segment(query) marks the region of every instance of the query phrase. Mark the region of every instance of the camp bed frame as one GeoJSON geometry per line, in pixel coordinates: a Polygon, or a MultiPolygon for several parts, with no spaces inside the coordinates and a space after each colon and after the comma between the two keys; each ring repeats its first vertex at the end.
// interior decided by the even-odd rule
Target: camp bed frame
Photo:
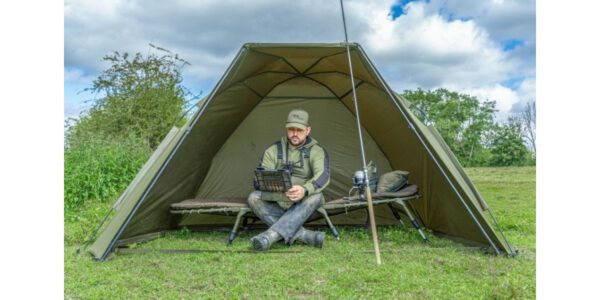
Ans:
{"type": "MultiPolygon", "coordinates": [[[[233,241],[237,236],[242,218],[244,218],[244,226],[249,216],[252,212],[246,202],[246,198],[233,198],[203,199],[197,198],[195,199],[188,199],[171,205],[170,213],[179,215],[194,214],[207,214],[236,215],[236,221],[228,237],[227,244],[231,245],[233,241]]],[[[416,216],[408,201],[420,198],[417,185],[410,185],[397,192],[391,193],[374,193],[372,196],[374,206],[386,204],[390,209],[397,220],[404,225],[399,213],[404,213],[410,220],[412,224],[417,230],[424,241],[428,241],[420,226],[416,216]],[[393,206],[394,203],[399,205],[403,212],[393,206]]],[[[335,238],[339,241],[339,234],[336,228],[330,220],[329,215],[335,215],[361,209],[367,208],[367,201],[361,199],[357,196],[352,197],[346,197],[327,202],[316,210],[325,220],[335,238]]],[[[368,219],[366,224],[369,224],[368,219]]]]}

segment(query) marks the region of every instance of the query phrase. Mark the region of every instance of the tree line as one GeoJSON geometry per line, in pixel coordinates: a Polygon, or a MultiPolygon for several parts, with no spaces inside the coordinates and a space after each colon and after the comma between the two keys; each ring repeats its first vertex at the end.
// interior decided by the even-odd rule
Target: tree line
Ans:
{"type": "Polygon", "coordinates": [[[401,96],[408,100],[411,111],[425,124],[434,126],[457,157],[461,164],[468,167],[481,166],[518,166],[535,164],[535,118],[536,114],[535,102],[527,103],[524,112],[511,114],[505,121],[496,121],[494,117],[497,110],[495,101],[481,101],[475,97],[441,88],[433,90],[425,91],[418,89],[413,91],[409,90],[404,91],[401,96]]]}

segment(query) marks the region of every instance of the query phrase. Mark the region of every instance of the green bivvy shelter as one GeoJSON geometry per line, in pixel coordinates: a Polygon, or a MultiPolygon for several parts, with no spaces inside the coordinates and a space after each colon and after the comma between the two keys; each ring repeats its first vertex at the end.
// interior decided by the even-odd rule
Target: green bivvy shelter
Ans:
{"type": "MultiPolygon", "coordinates": [[[[354,172],[362,168],[346,45],[342,43],[314,44],[260,44],[250,43],[243,46],[212,92],[203,100],[184,126],[171,130],[113,207],[116,213],[89,249],[95,258],[103,260],[119,245],[151,239],[163,232],[183,227],[226,227],[234,223],[235,216],[199,215],[172,216],[169,211],[170,204],[191,198],[212,198],[245,197],[252,191],[253,172],[265,148],[285,134],[285,122],[290,109],[301,108],[309,111],[313,137],[327,150],[330,158],[331,180],[324,194],[327,201],[348,195],[354,172]]],[[[409,183],[418,185],[421,198],[411,203],[424,226],[436,233],[485,246],[499,254],[514,254],[499,228],[495,229],[484,214],[489,208],[446,144],[433,127],[426,126],[410,112],[409,103],[391,90],[358,43],[350,43],[350,50],[367,160],[375,161],[379,174],[394,170],[410,171],[409,183]]],[[[331,217],[335,225],[364,224],[367,215],[364,209],[331,217]]],[[[386,206],[376,206],[375,211],[377,224],[399,224],[386,206]]]]}

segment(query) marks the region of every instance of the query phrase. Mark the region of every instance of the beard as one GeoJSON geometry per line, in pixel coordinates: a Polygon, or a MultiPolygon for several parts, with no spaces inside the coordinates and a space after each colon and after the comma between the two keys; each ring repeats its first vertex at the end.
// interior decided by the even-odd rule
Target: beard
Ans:
{"type": "Polygon", "coordinates": [[[302,145],[305,141],[307,139],[301,139],[298,137],[297,137],[288,138],[288,139],[291,145],[296,146],[302,145]]]}

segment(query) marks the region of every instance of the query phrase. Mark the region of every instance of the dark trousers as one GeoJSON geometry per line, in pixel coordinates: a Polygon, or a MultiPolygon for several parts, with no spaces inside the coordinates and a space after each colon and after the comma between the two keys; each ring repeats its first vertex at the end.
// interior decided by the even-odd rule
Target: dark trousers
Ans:
{"type": "Polygon", "coordinates": [[[273,230],[280,234],[284,239],[287,244],[306,221],[322,204],[323,196],[321,193],[308,196],[293,204],[286,210],[276,202],[272,201],[267,201],[261,200],[261,191],[255,191],[248,196],[248,203],[254,214],[258,217],[273,230]]]}

